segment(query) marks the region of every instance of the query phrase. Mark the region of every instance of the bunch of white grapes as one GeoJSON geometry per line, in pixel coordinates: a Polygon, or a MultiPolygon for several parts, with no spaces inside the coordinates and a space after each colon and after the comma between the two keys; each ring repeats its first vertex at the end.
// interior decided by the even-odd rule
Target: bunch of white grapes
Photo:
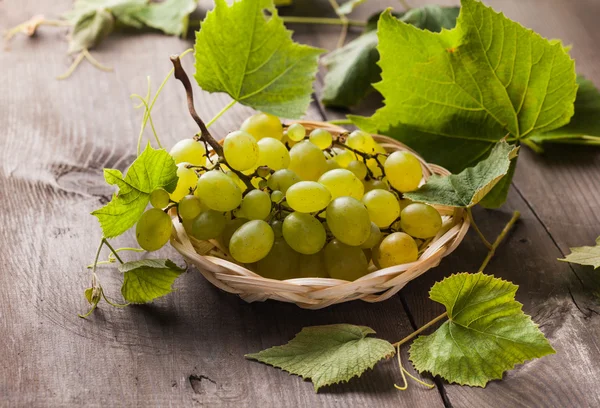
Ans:
{"type": "Polygon", "coordinates": [[[176,189],[170,194],[161,188],[152,192],[150,200],[153,208],[145,212],[137,224],[137,240],[145,250],[157,250],[168,241],[171,230],[171,218],[163,209],[174,207],[188,234],[199,240],[217,240],[235,260],[264,277],[276,279],[307,277],[328,277],[351,281],[367,274],[371,260],[379,269],[416,261],[421,247],[442,229],[442,219],[435,207],[402,199],[402,194],[417,189],[423,176],[419,160],[409,152],[399,151],[389,154],[368,133],[357,131],[337,137],[325,129],[315,129],[308,134],[303,124],[293,124],[285,128],[277,117],[262,112],[248,118],[238,130],[227,135],[223,142],[223,157],[208,155],[203,141],[189,139],[178,142],[170,152],[178,167],[177,174],[179,178],[176,189]]]}

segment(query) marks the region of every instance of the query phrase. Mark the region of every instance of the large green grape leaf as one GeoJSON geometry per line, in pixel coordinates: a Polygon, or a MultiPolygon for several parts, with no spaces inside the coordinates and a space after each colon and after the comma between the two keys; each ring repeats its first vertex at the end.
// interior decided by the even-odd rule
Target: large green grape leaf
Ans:
{"type": "Polygon", "coordinates": [[[588,265],[593,266],[595,270],[600,267],[600,236],[596,240],[596,246],[587,246],[570,248],[572,254],[568,254],[564,259],[559,259],[559,260],[578,264],[583,265],[588,265]]]}
{"type": "Polygon", "coordinates": [[[147,303],[157,298],[172,292],[172,284],[179,275],[185,271],[185,268],[181,268],[171,261],[167,259],[146,259],[143,260],[127,262],[119,265],[119,271],[124,274],[124,279],[121,291],[123,298],[130,303],[147,303]]]}
{"type": "Polygon", "coordinates": [[[395,137],[412,147],[430,161],[441,165],[456,173],[475,164],[482,158],[486,157],[497,142],[508,135],[510,140],[520,139],[537,132],[547,132],[567,124],[572,115],[577,86],[573,61],[559,42],[551,42],[494,11],[476,0],[463,0],[456,28],[436,33],[420,30],[392,17],[388,10],[379,20],[378,30],[380,61],[383,80],[374,86],[385,97],[385,106],[377,111],[371,118],[351,117],[354,123],[365,130],[395,137]]]}
{"type": "Polygon", "coordinates": [[[298,375],[305,379],[312,379],[315,391],[324,386],[347,381],[354,377],[360,376],[364,371],[371,368],[380,360],[392,356],[395,352],[394,347],[387,341],[367,336],[375,333],[371,328],[346,324],[337,324],[303,328],[291,341],[284,345],[274,347],[252,354],[245,355],[247,357],[280,368],[290,373],[298,375]]]}
{"type": "Polygon", "coordinates": [[[498,183],[504,177],[509,173],[511,162],[517,155],[518,148],[502,140],[492,150],[487,158],[455,175],[442,176],[434,175],[422,186],[418,190],[404,194],[405,197],[413,201],[457,207],[472,207],[481,201],[498,183]]]}
{"type": "Polygon", "coordinates": [[[555,351],[534,322],[522,310],[522,304],[514,300],[518,285],[481,273],[474,274],[462,273],[453,275],[435,284],[430,291],[430,298],[446,307],[449,319],[432,334],[427,336],[421,336],[414,341],[410,349],[410,358],[417,370],[421,372],[427,371],[457,384],[484,387],[490,380],[502,378],[503,373],[528,360],[555,353],[555,351]]]}
{"type": "Polygon", "coordinates": [[[163,149],[153,149],[149,144],[138,158],[132,163],[124,178],[120,171],[115,169],[105,169],[104,174],[106,182],[111,185],[115,185],[120,189],[108,204],[101,208],[91,213],[98,218],[105,237],[110,238],[120,235],[134,225],[139,220],[149,201],[150,192],[158,188],[163,188],[169,192],[173,191],[177,183],[177,167],[172,157],[163,149]]]}
{"type": "Polygon", "coordinates": [[[291,32],[286,29],[271,0],[241,0],[229,5],[223,0],[216,0],[214,9],[208,13],[201,25],[201,30],[196,33],[195,54],[196,79],[201,88],[210,92],[226,92],[235,100],[252,108],[287,118],[299,118],[304,114],[311,100],[312,84],[316,74],[318,56],[323,50],[295,43],[291,40],[291,32]],[[266,10],[271,16],[265,16],[266,10]]]}
{"type": "MultiPolygon", "coordinates": [[[[369,93],[375,89],[371,85],[380,80],[381,69],[377,64],[379,56],[376,46],[378,42],[376,30],[379,13],[369,19],[364,34],[340,48],[328,54],[323,58],[323,62],[328,70],[324,80],[324,86],[322,98],[323,103],[328,106],[349,107],[357,104],[369,93]]],[[[459,11],[459,7],[443,7],[435,5],[428,5],[421,8],[412,9],[405,13],[395,15],[405,22],[420,28],[438,32],[445,28],[454,28],[459,11]]]]}

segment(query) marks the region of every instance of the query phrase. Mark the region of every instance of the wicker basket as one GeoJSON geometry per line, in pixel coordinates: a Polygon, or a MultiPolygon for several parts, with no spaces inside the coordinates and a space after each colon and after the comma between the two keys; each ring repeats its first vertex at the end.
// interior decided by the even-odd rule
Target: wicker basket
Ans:
{"type": "MultiPolygon", "coordinates": [[[[171,239],[172,246],[185,257],[188,262],[196,266],[206,279],[224,291],[237,294],[247,302],[263,301],[269,299],[298,304],[301,308],[318,309],[339,303],[360,299],[367,302],[378,302],[390,298],[409,282],[440,263],[441,259],[452,252],[463,239],[469,227],[469,221],[464,210],[447,207],[436,206],[443,218],[443,229],[432,239],[416,261],[379,270],[371,263],[368,274],[355,281],[351,282],[329,278],[299,278],[282,281],[265,278],[238,264],[216,240],[201,241],[187,235],[182,225],[174,217],[174,227],[171,239]]],[[[408,147],[389,137],[374,135],[374,139],[389,152],[400,150],[410,151],[420,160],[423,168],[424,180],[433,174],[446,175],[450,173],[441,167],[427,163],[408,147]]],[[[317,127],[329,130],[334,136],[347,132],[346,129],[323,122],[300,121],[309,131],[317,127]]]]}

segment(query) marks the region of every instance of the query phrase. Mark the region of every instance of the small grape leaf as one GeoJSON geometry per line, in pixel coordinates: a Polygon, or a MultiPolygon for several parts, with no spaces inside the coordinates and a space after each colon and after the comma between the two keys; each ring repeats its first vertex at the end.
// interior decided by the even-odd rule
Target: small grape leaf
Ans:
{"type": "Polygon", "coordinates": [[[446,306],[449,320],[444,323],[431,335],[421,336],[414,341],[410,349],[410,358],[418,372],[427,371],[434,375],[438,375],[450,382],[464,385],[484,387],[490,380],[502,378],[504,372],[528,360],[556,353],[538,327],[522,310],[522,304],[514,300],[518,286],[506,281],[480,272],[476,274],[463,273],[455,274],[434,285],[429,293],[431,299],[446,306]]]}
{"type": "Polygon", "coordinates": [[[119,192],[113,196],[112,200],[105,206],[91,213],[98,218],[105,237],[110,238],[120,235],[134,225],[139,220],[149,201],[150,192],[160,187],[170,192],[175,189],[178,178],[176,173],[177,168],[173,159],[164,149],[153,149],[149,144],[142,153],[130,166],[125,177],[117,169],[105,169],[104,174],[106,182],[111,185],[115,185],[119,188],[119,192]]]}
{"type": "MultiPolygon", "coordinates": [[[[122,17],[131,14],[132,9],[143,7],[147,4],[148,0],[76,0],[73,5],[73,9],[63,14],[63,18],[75,25],[83,16],[91,13],[97,10],[105,10],[111,12],[117,20],[122,20],[122,17]]],[[[123,19],[127,20],[127,16],[123,19]]]]}
{"type": "Polygon", "coordinates": [[[600,236],[596,240],[596,246],[587,246],[570,248],[571,252],[564,258],[559,260],[567,262],[576,263],[576,264],[593,266],[595,270],[600,267],[600,236]]]}
{"type": "Polygon", "coordinates": [[[455,29],[434,33],[420,30],[392,17],[389,12],[384,12],[378,23],[379,53],[383,80],[374,86],[385,97],[385,105],[370,118],[350,116],[354,123],[365,130],[394,137],[415,149],[427,160],[441,165],[456,173],[476,164],[482,157],[486,157],[497,142],[509,135],[509,140],[520,139],[537,132],[547,132],[567,124],[574,111],[573,105],[577,88],[574,63],[560,43],[550,41],[512,21],[476,0],[463,0],[455,29]]]}
{"type": "Polygon", "coordinates": [[[236,1],[230,6],[223,0],[216,0],[214,9],[208,13],[201,25],[201,30],[196,33],[195,54],[196,79],[200,87],[209,92],[226,92],[236,101],[261,111],[288,118],[299,118],[304,114],[311,100],[312,84],[316,74],[318,56],[323,50],[295,43],[291,40],[291,32],[286,29],[271,0],[246,0],[236,1]],[[270,13],[270,17],[265,16],[265,10],[270,13]]]}
{"type": "Polygon", "coordinates": [[[101,42],[113,30],[114,24],[114,19],[111,13],[104,9],[97,9],[81,16],[77,21],[69,37],[69,42],[68,53],[73,53],[92,48],[101,42]]]}
{"type": "Polygon", "coordinates": [[[197,7],[197,0],[168,0],[158,3],[151,3],[133,13],[133,18],[137,19],[147,26],[160,30],[167,34],[178,36],[182,36],[186,34],[189,21],[189,16],[197,7]]]}
{"type": "Polygon", "coordinates": [[[346,324],[322,325],[321,326],[305,327],[289,342],[282,346],[277,346],[252,354],[245,355],[247,358],[268,364],[304,378],[312,380],[316,392],[324,386],[347,381],[354,377],[358,377],[366,370],[374,367],[376,363],[382,359],[391,357],[395,352],[394,348],[388,341],[366,336],[376,332],[369,327],[346,324]]]}
{"type": "Polygon", "coordinates": [[[348,0],[339,6],[337,10],[336,9],[336,14],[340,15],[347,15],[351,13],[356,7],[364,3],[367,0],[348,0]]]}
{"type": "Polygon", "coordinates": [[[121,291],[123,297],[127,302],[139,304],[151,302],[152,300],[170,293],[173,291],[172,284],[179,275],[185,271],[185,268],[181,268],[171,261],[167,259],[147,259],[128,262],[119,265],[119,271],[124,274],[124,279],[121,291]]]}
{"type": "Polygon", "coordinates": [[[489,156],[472,167],[466,169],[455,175],[442,176],[434,175],[422,186],[418,190],[404,194],[405,197],[413,201],[456,207],[472,207],[483,199],[509,171],[511,164],[511,160],[517,156],[518,148],[502,140],[493,149],[489,156]]]}

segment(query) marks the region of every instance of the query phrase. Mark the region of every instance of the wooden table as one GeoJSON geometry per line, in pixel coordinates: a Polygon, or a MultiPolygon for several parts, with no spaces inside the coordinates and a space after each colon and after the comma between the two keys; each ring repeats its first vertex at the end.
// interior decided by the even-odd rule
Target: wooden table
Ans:
{"type": "MultiPolygon", "coordinates": [[[[591,244],[600,232],[600,149],[569,146],[548,146],[543,156],[523,148],[507,205],[497,211],[477,210],[475,214],[485,234],[494,238],[515,209],[523,216],[486,271],[520,285],[517,297],[551,341],[558,353],[523,365],[483,389],[441,384],[432,391],[413,383],[405,393],[392,388],[401,379],[394,361],[382,365],[349,383],[324,389],[317,395],[310,384],[271,367],[244,360],[244,354],[289,341],[303,326],[344,322],[371,326],[384,338],[395,342],[443,311],[441,305],[428,300],[427,291],[434,282],[456,271],[475,271],[487,252],[475,235],[470,233],[460,247],[438,267],[412,282],[395,297],[378,305],[355,302],[309,312],[290,305],[273,302],[248,304],[213,287],[194,269],[178,280],[176,293],[147,306],[116,309],[104,304],[87,321],[76,317],[88,307],[83,295],[91,277],[85,266],[91,261],[101,233],[96,220],[88,213],[108,200],[113,190],[103,182],[102,169],[107,166],[124,170],[133,159],[142,111],[132,109],[131,93],[145,93],[147,75],[151,76],[155,89],[170,68],[169,55],[187,49],[191,42],[154,33],[113,35],[94,53],[101,61],[115,67],[115,73],[102,73],[85,64],[66,82],[53,79],[69,66],[63,29],[43,28],[35,39],[16,38],[9,52],[0,52],[0,196],[3,202],[0,217],[0,406],[153,406],[318,407],[322,406],[457,407],[591,407],[600,405],[600,306],[597,299],[598,271],[556,261],[568,252],[568,247],[591,244]]],[[[487,0],[489,4],[544,35],[572,44],[578,70],[600,85],[599,29],[600,3],[596,0],[487,0]]],[[[159,134],[168,146],[197,131],[187,112],[181,86],[172,80],[159,99],[153,115],[159,134]]],[[[52,18],[70,7],[70,1],[6,0],[0,2],[0,28],[8,28],[40,12],[52,18]]],[[[339,27],[294,26],[297,40],[332,49],[336,44],[339,27]]],[[[196,88],[197,110],[208,119],[230,101],[226,95],[209,95],[196,88]]],[[[237,105],[214,124],[214,132],[222,137],[253,111],[237,105]]],[[[297,5],[284,13],[332,16],[327,1],[295,0],[297,5]]],[[[119,274],[106,267],[99,272],[108,295],[119,296],[119,274]]],[[[355,18],[363,18],[389,5],[401,8],[397,2],[372,1],[358,8],[355,18]]],[[[342,116],[313,103],[306,118],[321,120],[342,116]]],[[[124,246],[136,243],[130,234],[117,241],[124,246]]],[[[174,249],[162,250],[163,255],[180,260],[174,249]]],[[[374,98],[359,110],[373,110],[374,98]]],[[[318,97],[324,72],[315,83],[318,97]]],[[[410,0],[413,7],[427,2],[410,0]]],[[[191,57],[184,62],[191,73],[191,57]]]]}

